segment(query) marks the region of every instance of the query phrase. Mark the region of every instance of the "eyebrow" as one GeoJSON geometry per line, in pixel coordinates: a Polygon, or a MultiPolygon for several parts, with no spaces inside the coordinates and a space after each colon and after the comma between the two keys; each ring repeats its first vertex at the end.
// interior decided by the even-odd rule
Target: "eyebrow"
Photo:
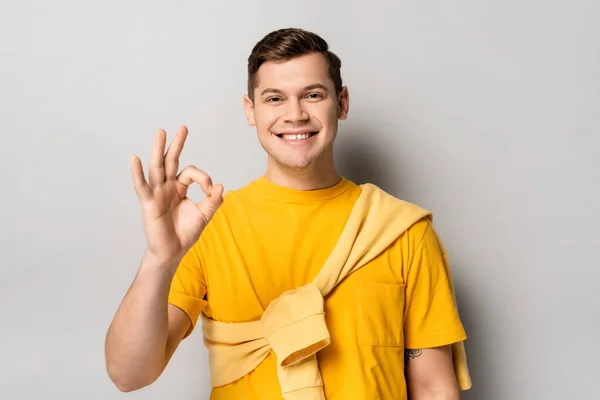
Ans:
{"type": "MultiPolygon", "coordinates": [[[[303,91],[306,91],[316,89],[320,89],[324,90],[328,92],[328,88],[324,85],[319,83],[315,83],[307,86],[303,88],[303,91]]],[[[283,94],[283,91],[273,88],[266,88],[261,92],[261,96],[267,93],[283,94]]]]}

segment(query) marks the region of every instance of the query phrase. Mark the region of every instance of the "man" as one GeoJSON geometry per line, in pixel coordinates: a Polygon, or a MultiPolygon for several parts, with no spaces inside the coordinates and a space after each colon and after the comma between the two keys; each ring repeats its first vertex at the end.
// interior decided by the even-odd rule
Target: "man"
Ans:
{"type": "MultiPolygon", "coordinates": [[[[277,298],[313,281],[333,251],[364,188],[338,175],[334,164],[333,145],[338,129],[338,120],[346,119],[349,107],[349,90],[342,85],[339,57],[329,51],[327,43],[316,34],[298,29],[284,29],[272,32],[256,44],[248,60],[248,92],[243,101],[249,124],[256,127],[258,138],[269,158],[266,174],[238,190],[227,193],[206,174],[192,165],[179,172],[178,160],[188,131],[182,126],[166,152],[166,132],[159,130],[152,152],[147,182],[139,158],[132,159],[133,180],[142,206],[147,250],[133,283],[122,302],[109,329],[106,341],[106,357],[109,376],[121,391],[131,391],[149,385],[160,376],[181,340],[189,336],[202,316],[205,343],[211,346],[211,363],[219,374],[236,369],[238,363],[225,360],[223,351],[234,345],[244,346],[244,338],[216,344],[212,329],[234,326],[233,336],[242,331],[242,322],[259,321],[277,298]],[[190,184],[198,183],[206,194],[205,200],[196,205],[185,196],[190,184]]],[[[299,380],[293,366],[284,365],[261,336],[265,354],[246,371],[234,371],[229,379],[213,376],[212,399],[274,399],[289,398],[372,399],[458,399],[460,390],[453,365],[452,346],[466,338],[454,301],[451,278],[445,266],[445,254],[428,217],[415,220],[394,242],[362,267],[348,275],[323,298],[328,338],[315,354],[318,361],[315,398],[284,388],[284,380],[299,380]]],[[[289,313],[301,312],[302,307],[290,308],[289,313]]]]}

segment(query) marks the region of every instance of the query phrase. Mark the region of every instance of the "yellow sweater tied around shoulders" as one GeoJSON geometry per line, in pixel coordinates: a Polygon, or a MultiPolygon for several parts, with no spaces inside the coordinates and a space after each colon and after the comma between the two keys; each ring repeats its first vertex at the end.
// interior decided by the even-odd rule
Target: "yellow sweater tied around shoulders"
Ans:
{"type": "MultiPolygon", "coordinates": [[[[412,224],[425,217],[432,219],[431,213],[413,204],[397,199],[372,184],[364,184],[343,231],[333,251],[314,280],[306,285],[284,293],[269,304],[260,320],[240,323],[227,323],[211,320],[201,313],[204,341],[208,350],[211,375],[211,386],[216,387],[226,385],[250,373],[273,351],[276,355],[279,382],[284,400],[325,400],[323,384],[317,360],[316,353],[331,343],[324,312],[324,299],[346,276],[359,269],[382,252],[401,236],[412,224]]],[[[463,341],[452,345],[455,372],[461,390],[469,389],[471,384],[463,341]]],[[[442,246],[444,262],[449,276],[450,272],[446,254],[442,246]]]]}

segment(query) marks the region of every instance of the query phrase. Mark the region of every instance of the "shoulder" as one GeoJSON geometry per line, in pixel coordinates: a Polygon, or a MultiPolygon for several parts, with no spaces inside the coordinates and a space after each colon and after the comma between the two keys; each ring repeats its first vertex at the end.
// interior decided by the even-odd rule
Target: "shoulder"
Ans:
{"type": "Polygon", "coordinates": [[[396,210],[405,210],[418,211],[427,215],[431,214],[430,212],[419,205],[403,199],[392,194],[372,183],[362,183],[360,186],[363,197],[375,205],[386,208],[393,208],[396,210]]]}
{"type": "Polygon", "coordinates": [[[432,213],[428,210],[415,203],[403,199],[389,193],[377,186],[371,183],[360,184],[362,201],[368,209],[372,210],[384,217],[389,218],[388,223],[395,223],[402,222],[404,232],[409,230],[418,232],[424,229],[432,219],[432,213]]]}
{"type": "Polygon", "coordinates": [[[369,198],[369,202],[377,208],[395,215],[402,214],[406,216],[410,222],[407,227],[398,238],[398,241],[402,241],[409,242],[416,247],[420,243],[428,236],[432,237],[436,236],[433,226],[433,214],[418,204],[400,198],[391,194],[374,184],[370,183],[360,184],[364,196],[369,198]]]}
{"type": "Polygon", "coordinates": [[[423,217],[410,226],[405,233],[406,237],[418,242],[419,243],[423,242],[424,238],[433,234],[433,229],[432,222],[430,217],[423,217]]]}

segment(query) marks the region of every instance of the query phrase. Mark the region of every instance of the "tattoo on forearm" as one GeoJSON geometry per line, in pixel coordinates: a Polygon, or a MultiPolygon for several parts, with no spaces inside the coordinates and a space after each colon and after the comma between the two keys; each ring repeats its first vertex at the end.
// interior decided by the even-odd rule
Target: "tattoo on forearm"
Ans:
{"type": "Polygon", "coordinates": [[[422,354],[422,350],[420,349],[406,349],[405,352],[405,365],[408,365],[410,360],[410,359],[414,359],[418,357],[422,354]]]}

